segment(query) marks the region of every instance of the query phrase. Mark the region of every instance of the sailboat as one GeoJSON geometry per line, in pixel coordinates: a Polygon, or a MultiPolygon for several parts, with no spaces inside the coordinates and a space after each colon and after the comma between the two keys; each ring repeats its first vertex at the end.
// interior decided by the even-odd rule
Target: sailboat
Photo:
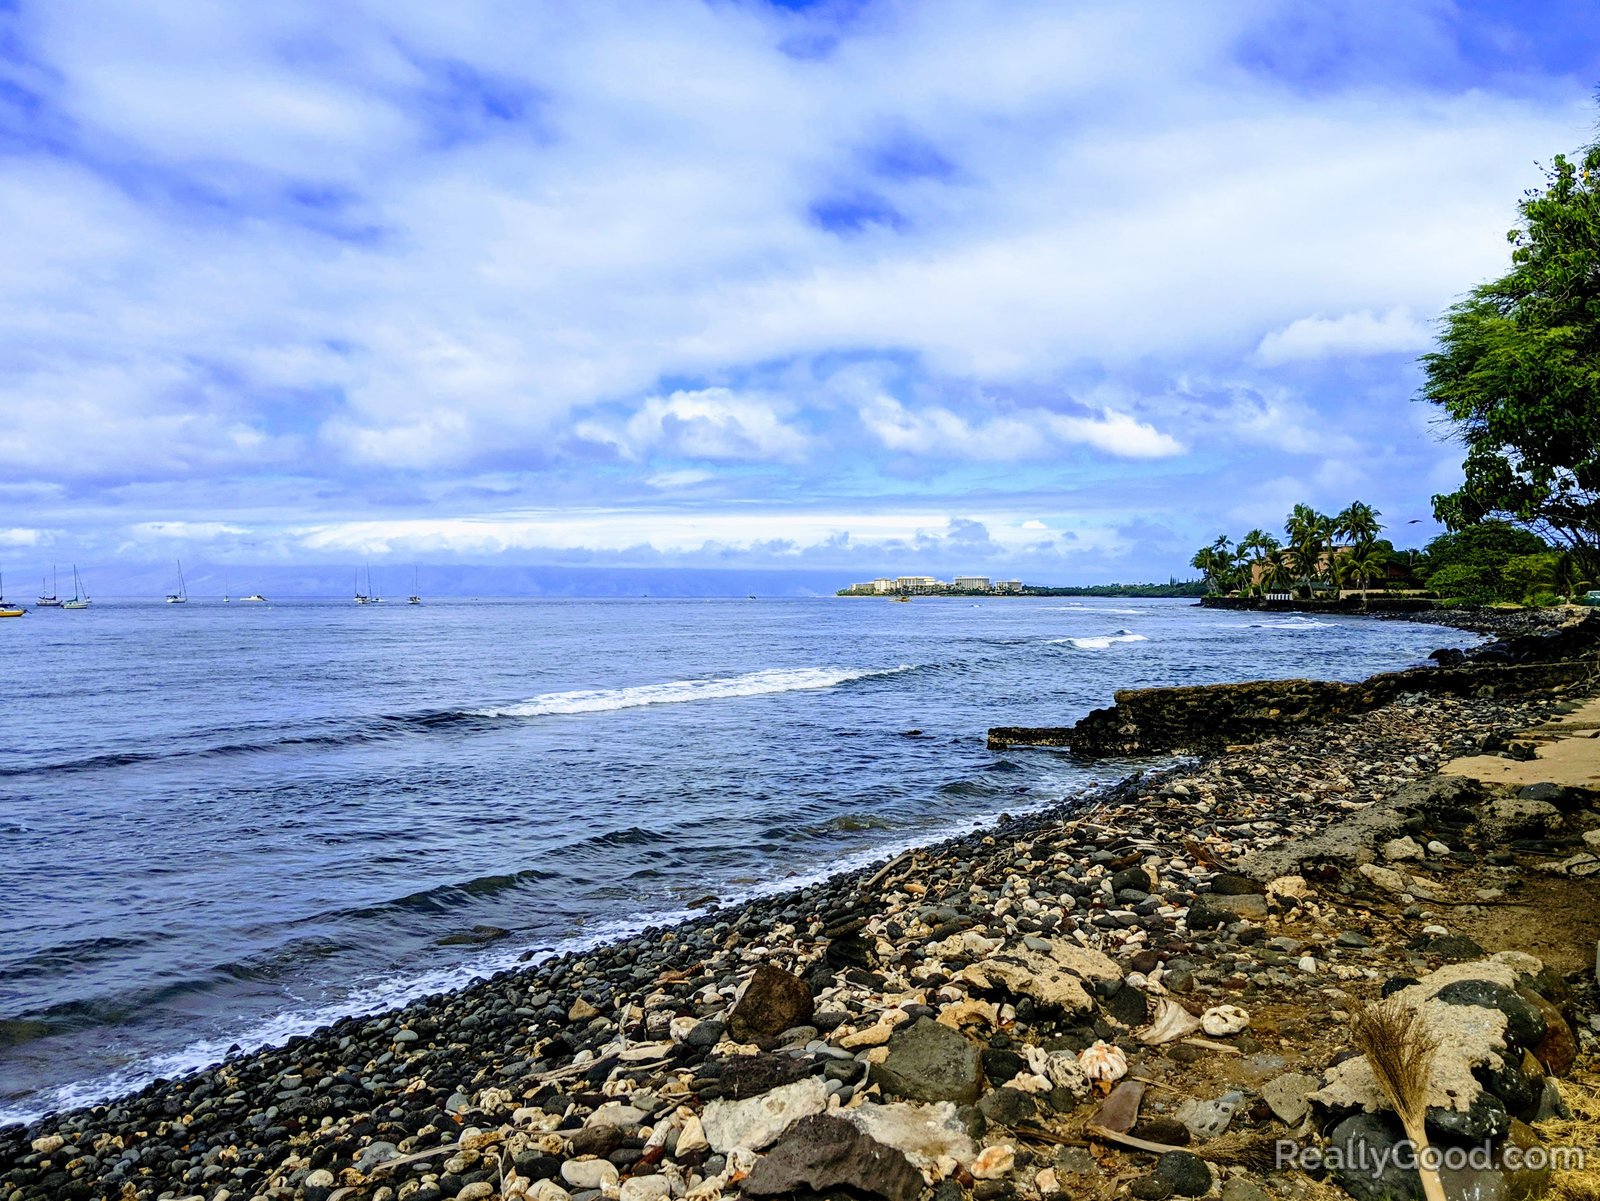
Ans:
{"type": "Polygon", "coordinates": [[[180,604],[187,603],[186,585],[181,568],[181,559],[177,563],[180,585],[178,592],[174,594],[167,594],[165,599],[167,604],[180,604]]]}
{"type": "Polygon", "coordinates": [[[9,605],[5,602],[3,592],[3,576],[0,576],[0,617],[19,617],[25,614],[26,610],[20,606],[9,605]]]}
{"type": "Polygon", "coordinates": [[[228,587],[225,572],[223,576],[224,591],[222,598],[222,603],[227,604],[231,602],[231,598],[228,591],[228,587]]]}
{"type": "Polygon", "coordinates": [[[368,593],[361,591],[360,578],[360,569],[356,569],[354,587],[354,602],[358,605],[364,605],[372,603],[372,599],[368,593]]]}
{"type": "Polygon", "coordinates": [[[62,603],[59,599],[55,583],[55,568],[53,564],[51,577],[52,585],[51,590],[47,596],[44,592],[44,582],[42,577],[40,594],[36,600],[37,607],[62,607],[62,603]]]}
{"type": "Polygon", "coordinates": [[[415,605],[420,605],[422,602],[420,595],[420,590],[418,584],[418,571],[414,565],[414,573],[413,594],[408,597],[408,604],[415,605]]]}
{"type": "Polygon", "coordinates": [[[74,597],[62,603],[61,607],[65,609],[87,609],[91,602],[81,582],[78,572],[74,564],[73,572],[74,578],[74,597]]]}

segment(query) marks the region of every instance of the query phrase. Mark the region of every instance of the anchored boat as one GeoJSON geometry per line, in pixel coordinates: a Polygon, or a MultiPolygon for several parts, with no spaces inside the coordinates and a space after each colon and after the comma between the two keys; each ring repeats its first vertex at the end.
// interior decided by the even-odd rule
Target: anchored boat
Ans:
{"type": "Polygon", "coordinates": [[[62,603],[61,607],[65,609],[87,609],[91,603],[82,582],[75,564],[73,569],[74,583],[74,594],[72,598],[62,603]]]}

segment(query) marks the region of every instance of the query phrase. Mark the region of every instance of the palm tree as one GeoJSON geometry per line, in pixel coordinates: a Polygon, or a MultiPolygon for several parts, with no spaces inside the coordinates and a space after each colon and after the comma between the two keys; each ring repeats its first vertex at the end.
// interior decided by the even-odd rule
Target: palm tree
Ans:
{"type": "Polygon", "coordinates": [[[1247,561],[1251,581],[1255,583],[1258,573],[1264,577],[1267,560],[1277,553],[1280,545],[1274,537],[1259,528],[1255,528],[1248,532],[1238,543],[1239,552],[1247,561]]]}
{"type": "Polygon", "coordinates": [[[1282,591],[1293,581],[1294,575],[1289,553],[1280,547],[1267,557],[1264,567],[1263,586],[1266,591],[1282,591]]]}
{"type": "Polygon", "coordinates": [[[1363,502],[1355,501],[1337,515],[1334,521],[1334,532],[1349,539],[1353,545],[1359,549],[1370,545],[1384,527],[1377,520],[1381,513],[1363,502]]]}
{"type": "Polygon", "coordinates": [[[1215,546],[1200,547],[1191,560],[1191,566],[1203,573],[1209,591],[1222,592],[1218,585],[1219,578],[1224,570],[1220,555],[1215,546]]]}
{"type": "Polygon", "coordinates": [[[1347,568],[1355,577],[1362,592],[1362,602],[1365,607],[1369,584],[1372,579],[1383,574],[1391,557],[1370,543],[1363,547],[1359,547],[1349,554],[1346,561],[1347,568]]]}
{"type": "Polygon", "coordinates": [[[1285,524],[1285,531],[1289,542],[1288,549],[1295,568],[1309,594],[1314,576],[1318,576],[1323,568],[1323,558],[1333,527],[1333,520],[1304,504],[1296,504],[1285,524]]]}

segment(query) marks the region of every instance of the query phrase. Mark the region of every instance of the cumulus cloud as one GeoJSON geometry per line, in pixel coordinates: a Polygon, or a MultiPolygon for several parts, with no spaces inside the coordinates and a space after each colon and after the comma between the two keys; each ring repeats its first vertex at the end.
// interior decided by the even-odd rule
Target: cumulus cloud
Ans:
{"type": "Polygon", "coordinates": [[[1301,318],[1264,336],[1255,352],[1255,361],[1267,367],[1296,361],[1324,359],[1336,356],[1362,356],[1422,350],[1431,344],[1432,337],[1428,329],[1403,308],[1394,308],[1380,314],[1365,310],[1330,318],[1318,315],[1301,318]]]}
{"type": "Polygon", "coordinates": [[[705,517],[771,502],[777,486],[817,496],[883,495],[960,514],[971,495],[1062,528],[1087,500],[1050,475],[1063,451],[1126,506],[1206,505],[1215,478],[1318,477],[1318,455],[1353,463],[1403,445],[1417,490],[1437,461],[1420,430],[1370,404],[1360,422],[1340,420],[1352,386],[1410,393],[1408,379],[1367,380],[1364,364],[1427,344],[1423,318],[1505,263],[1502,231],[1536,161],[1588,137],[1587,84],[1567,86],[1558,36],[1430,6],[1347,14],[1338,33],[1241,6],[1005,5],[809,6],[608,0],[562,9],[497,0],[353,0],[336,14],[313,2],[82,3],[5,5],[0,124],[9,152],[0,188],[0,473],[62,491],[20,499],[19,525],[56,527],[63,502],[86,530],[193,517],[203,496],[230,521],[271,498],[279,525],[373,517],[374,495],[428,498],[433,515],[464,521],[485,489],[513,507],[541,495],[647,504],[676,489],[705,517]],[[1177,386],[1188,375],[1228,380],[1267,398],[1236,430],[1177,386]],[[862,395],[828,386],[831,376],[865,362],[893,380],[862,395]],[[936,469],[908,482],[907,460],[936,469]]]}
{"type": "Polygon", "coordinates": [[[1127,414],[1103,408],[1088,415],[1070,415],[1037,408],[1016,410],[973,421],[947,408],[934,406],[913,410],[892,397],[880,396],[863,407],[860,414],[863,425],[883,446],[892,451],[934,457],[1005,461],[1045,457],[1058,453],[1063,447],[1082,444],[1109,455],[1125,458],[1159,458],[1182,454],[1185,448],[1176,439],[1127,414]]]}
{"type": "Polygon", "coordinates": [[[657,451],[678,457],[713,460],[794,460],[802,457],[813,440],[801,429],[785,420],[788,404],[769,397],[738,394],[720,387],[650,397],[622,422],[583,421],[575,429],[581,439],[609,444],[631,459],[642,459],[657,451]]]}

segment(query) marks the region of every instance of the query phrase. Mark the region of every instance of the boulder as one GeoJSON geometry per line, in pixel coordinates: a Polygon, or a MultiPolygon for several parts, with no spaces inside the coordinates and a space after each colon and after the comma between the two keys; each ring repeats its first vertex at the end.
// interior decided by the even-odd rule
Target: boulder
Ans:
{"type": "Polygon", "coordinates": [[[788,1029],[809,1023],[814,1013],[814,1002],[810,988],[795,975],[771,964],[763,963],[757,967],[751,980],[729,1016],[729,1032],[735,1040],[746,1043],[773,1039],[788,1029]]]}
{"type": "Polygon", "coordinates": [[[757,1197],[783,1196],[803,1191],[820,1192],[844,1187],[889,1201],[915,1201],[925,1187],[922,1174],[902,1152],[877,1142],[853,1123],[831,1115],[813,1115],[794,1123],[771,1151],[760,1159],[740,1187],[746,1195],[757,1197]]]}
{"type": "Polygon", "coordinates": [[[1404,876],[1395,870],[1368,863],[1360,865],[1357,871],[1374,885],[1385,891],[1398,894],[1407,892],[1409,887],[1404,876]]]}
{"type": "Polygon", "coordinates": [[[902,1101],[879,1105],[870,1102],[838,1111],[838,1116],[854,1124],[875,1141],[903,1152],[918,1168],[932,1168],[943,1159],[951,1159],[968,1166],[977,1155],[977,1150],[954,1105],[948,1101],[926,1106],[902,1101]]]}
{"type": "Polygon", "coordinates": [[[822,1113],[826,1106],[827,1092],[825,1082],[819,1077],[810,1077],[757,1096],[739,1101],[715,1100],[707,1104],[701,1117],[705,1137],[715,1151],[723,1155],[737,1147],[757,1152],[770,1145],[790,1126],[801,1118],[822,1113]]]}
{"type": "Polygon", "coordinates": [[[1210,883],[1211,893],[1215,896],[1237,896],[1263,894],[1264,886],[1248,876],[1232,872],[1222,872],[1213,877],[1210,883]]]}
{"type": "Polygon", "coordinates": [[[1205,930],[1233,924],[1243,920],[1262,921],[1268,916],[1267,898],[1258,892],[1235,894],[1205,894],[1197,898],[1189,909],[1186,921],[1191,930],[1205,930]]]}
{"type": "Polygon", "coordinates": [[[1274,1078],[1261,1089],[1262,1098],[1278,1119],[1290,1127],[1298,1126],[1309,1111],[1309,1095],[1318,1087],[1319,1081],[1316,1077],[1303,1073],[1288,1073],[1274,1078]]]}
{"type": "Polygon", "coordinates": [[[1122,978],[1121,969],[1103,953],[1061,940],[1036,940],[1030,940],[1047,948],[1042,950],[1032,945],[1010,947],[962,970],[962,977],[981,988],[1002,990],[1012,996],[1029,998],[1037,1005],[1067,1017],[1087,1017],[1095,1008],[1091,989],[1098,985],[1107,987],[1122,978]]]}
{"type": "Polygon", "coordinates": [[[1205,1161],[1191,1152],[1177,1150],[1163,1153],[1157,1161],[1154,1171],[1155,1175],[1170,1185],[1174,1194],[1187,1197],[1200,1197],[1209,1192],[1212,1184],[1211,1170],[1205,1161]]]}
{"type": "Polygon", "coordinates": [[[886,1059],[871,1068],[871,1078],[885,1094],[923,1102],[950,1101],[964,1106],[977,1102],[982,1088],[981,1054],[979,1046],[955,1030],[927,1018],[922,1018],[902,1029],[889,1041],[886,1059]]]}
{"type": "Polygon", "coordinates": [[[1410,1148],[1397,1122],[1387,1115],[1363,1113],[1345,1119],[1333,1129],[1329,1142],[1326,1159],[1332,1166],[1332,1178],[1358,1201],[1422,1201],[1423,1193],[1419,1176],[1414,1167],[1404,1166],[1411,1163],[1410,1148]]]}
{"type": "Polygon", "coordinates": [[[1555,805],[1543,800],[1523,799],[1519,798],[1492,801],[1484,807],[1480,825],[1486,838],[1492,842],[1543,836],[1561,824],[1561,815],[1555,805]]]}

